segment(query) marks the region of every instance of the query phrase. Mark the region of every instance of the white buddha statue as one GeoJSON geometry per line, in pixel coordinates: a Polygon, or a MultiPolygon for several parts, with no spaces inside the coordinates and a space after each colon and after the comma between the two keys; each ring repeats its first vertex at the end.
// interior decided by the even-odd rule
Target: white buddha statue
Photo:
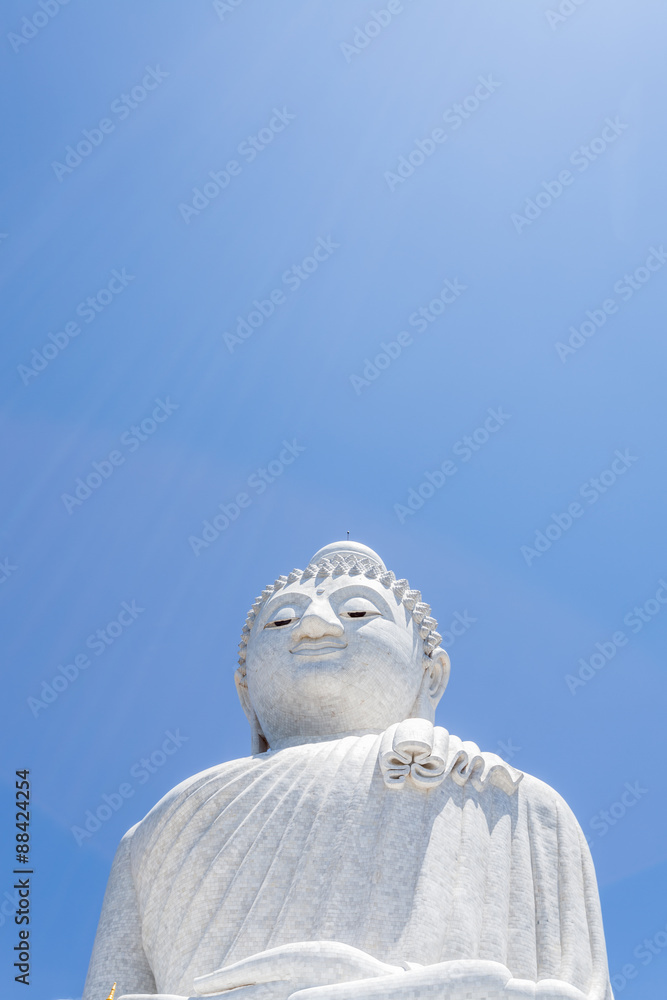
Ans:
{"type": "Polygon", "coordinates": [[[447,684],[450,666],[428,606],[405,580],[397,580],[373,551],[357,543],[337,542],[319,551],[305,571],[295,570],[265,589],[252,607],[243,631],[237,688],[252,729],[252,756],[212,767],[175,787],[123,838],[111,871],[83,1000],[100,1000],[117,979],[119,996],[158,1000],[204,996],[237,1000],[612,1000],[595,874],[585,838],[568,806],[549,786],[434,725],[435,710],[447,684]]]}

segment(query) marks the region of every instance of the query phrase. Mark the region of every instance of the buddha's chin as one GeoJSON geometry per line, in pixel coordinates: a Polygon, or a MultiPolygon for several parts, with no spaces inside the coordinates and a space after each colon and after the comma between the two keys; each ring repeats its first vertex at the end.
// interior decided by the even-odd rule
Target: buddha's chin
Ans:
{"type": "Polygon", "coordinates": [[[351,666],[342,656],[333,656],[314,659],[299,659],[292,671],[292,688],[295,699],[305,707],[312,706],[318,713],[322,704],[336,704],[345,700],[350,687],[351,666]]]}

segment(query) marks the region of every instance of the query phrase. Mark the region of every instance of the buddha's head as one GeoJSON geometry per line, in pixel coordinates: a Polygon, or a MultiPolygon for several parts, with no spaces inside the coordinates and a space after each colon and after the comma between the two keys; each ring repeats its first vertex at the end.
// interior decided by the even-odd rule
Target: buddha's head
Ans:
{"type": "Polygon", "coordinates": [[[318,551],[305,571],[296,569],[265,589],[250,610],[242,636],[236,682],[239,695],[253,732],[253,752],[325,739],[339,734],[381,732],[391,725],[413,716],[432,720],[449,678],[449,656],[439,645],[440,638],[429,606],[421,602],[421,592],[410,589],[407,580],[397,580],[375,552],[363,545],[349,541],[334,543],[318,551]]]}

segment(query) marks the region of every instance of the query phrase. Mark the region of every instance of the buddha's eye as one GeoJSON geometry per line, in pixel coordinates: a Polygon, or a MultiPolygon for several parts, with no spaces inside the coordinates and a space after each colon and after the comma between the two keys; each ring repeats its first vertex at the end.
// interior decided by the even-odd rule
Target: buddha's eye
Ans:
{"type": "Polygon", "coordinates": [[[286,627],[298,621],[300,616],[294,608],[288,607],[286,608],[281,608],[275,615],[272,620],[266,623],[264,627],[265,629],[286,627]]]}
{"type": "Polygon", "coordinates": [[[344,602],[339,610],[339,617],[354,620],[381,616],[381,612],[368,599],[357,597],[348,599],[344,602]]]}

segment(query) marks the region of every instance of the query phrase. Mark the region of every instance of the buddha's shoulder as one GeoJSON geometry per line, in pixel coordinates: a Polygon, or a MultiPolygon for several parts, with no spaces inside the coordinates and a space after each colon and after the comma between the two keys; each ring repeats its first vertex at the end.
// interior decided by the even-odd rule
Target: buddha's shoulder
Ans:
{"type": "Polygon", "coordinates": [[[133,842],[134,849],[150,840],[160,828],[184,812],[193,813],[212,796],[247,777],[249,773],[261,766],[262,760],[258,755],[221,763],[213,766],[185,779],[166,793],[140,821],[126,833],[125,838],[133,842]]]}
{"type": "Polygon", "coordinates": [[[545,781],[526,772],[522,772],[522,778],[518,787],[518,796],[525,809],[529,811],[536,820],[547,823],[550,825],[557,820],[567,824],[572,822],[578,825],[572,809],[560,793],[545,781]]]}

